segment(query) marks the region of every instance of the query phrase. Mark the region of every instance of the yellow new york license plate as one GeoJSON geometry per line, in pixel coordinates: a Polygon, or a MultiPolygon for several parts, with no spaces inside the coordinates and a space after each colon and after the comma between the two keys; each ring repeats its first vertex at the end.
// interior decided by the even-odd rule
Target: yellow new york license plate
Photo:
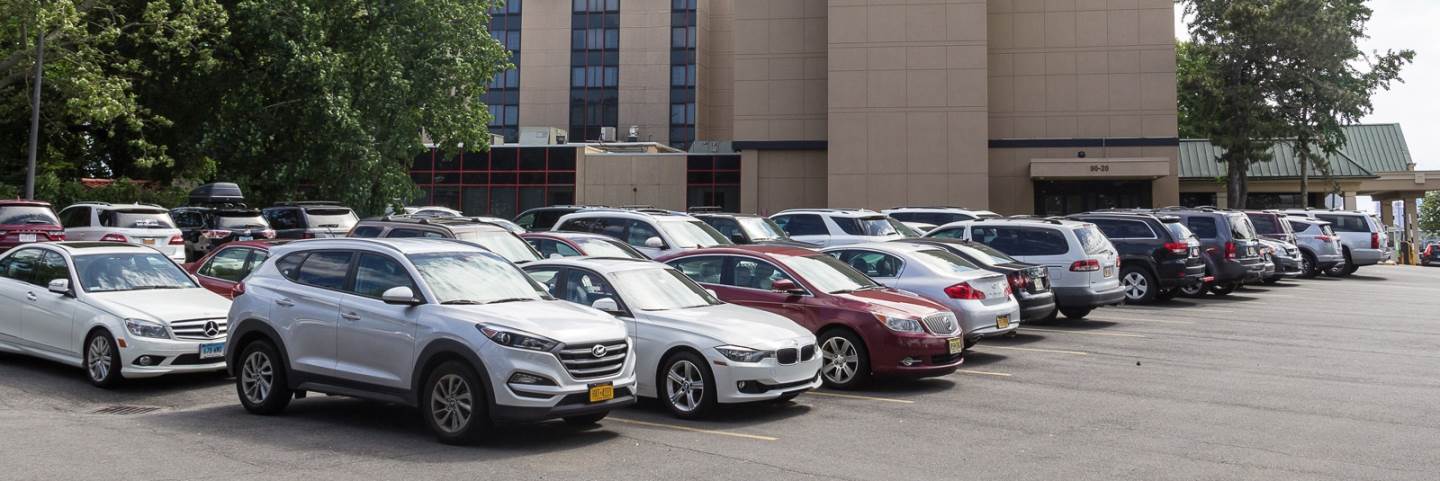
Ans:
{"type": "Polygon", "coordinates": [[[142,241],[144,245],[153,245],[157,242],[156,241],[155,239],[143,239],[142,241]]]}
{"type": "Polygon", "coordinates": [[[956,354],[962,352],[964,348],[964,338],[952,338],[948,340],[948,348],[949,354],[956,354]]]}
{"type": "Polygon", "coordinates": [[[593,403],[607,401],[614,398],[614,392],[613,385],[609,383],[599,384],[589,386],[589,402],[593,403]]]}
{"type": "Polygon", "coordinates": [[[1008,327],[1010,323],[1010,319],[1008,314],[1004,315],[997,316],[996,325],[998,329],[1004,329],[1008,327]]]}

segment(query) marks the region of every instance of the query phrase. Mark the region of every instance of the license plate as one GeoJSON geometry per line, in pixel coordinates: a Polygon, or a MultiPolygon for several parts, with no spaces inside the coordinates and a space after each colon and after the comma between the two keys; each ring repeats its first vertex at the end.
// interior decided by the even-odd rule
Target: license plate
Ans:
{"type": "Polygon", "coordinates": [[[210,359],[223,357],[225,344],[222,342],[220,343],[213,343],[201,344],[199,348],[199,357],[202,359],[210,359]]]}
{"type": "Polygon", "coordinates": [[[605,383],[601,384],[589,385],[589,402],[593,403],[611,400],[614,398],[614,391],[612,383],[605,383]]]}
{"type": "Polygon", "coordinates": [[[240,236],[236,239],[239,241],[249,241],[253,240],[253,236],[240,236]]]}
{"type": "Polygon", "coordinates": [[[948,351],[951,355],[959,353],[963,351],[964,347],[964,338],[952,338],[948,340],[948,351]]]}
{"type": "Polygon", "coordinates": [[[37,242],[37,234],[19,234],[18,236],[20,242],[37,242]]]}
{"type": "Polygon", "coordinates": [[[1037,279],[1036,284],[1039,290],[1045,290],[1049,288],[1048,279],[1047,277],[1042,277],[1037,279]]]}
{"type": "Polygon", "coordinates": [[[143,245],[152,246],[156,244],[156,239],[151,238],[147,238],[142,240],[143,245]]]}
{"type": "Polygon", "coordinates": [[[1004,315],[997,316],[996,325],[998,329],[1004,329],[1008,327],[1010,323],[1010,319],[1008,314],[1004,315]]]}
{"type": "Polygon", "coordinates": [[[1109,278],[1109,277],[1113,276],[1113,268],[1112,266],[1108,266],[1103,269],[1103,277],[1109,278]]]}

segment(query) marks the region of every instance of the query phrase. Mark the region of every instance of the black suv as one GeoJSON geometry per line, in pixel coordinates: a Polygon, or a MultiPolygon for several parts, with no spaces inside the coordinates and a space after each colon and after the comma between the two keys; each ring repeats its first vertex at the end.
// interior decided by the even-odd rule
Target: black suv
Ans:
{"type": "Polygon", "coordinates": [[[193,262],[220,245],[230,242],[274,238],[276,234],[258,210],[248,207],[238,186],[232,183],[212,183],[196,187],[189,193],[187,205],[172,209],[169,213],[184,240],[186,262],[193,262]]]}
{"type": "Polygon", "coordinates": [[[1184,224],[1199,241],[1208,281],[1205,286],[1190,285],[1181,288],[1182,293],[1188,296],[1201,296],[1206,290],[1218,296],[1228,295],[1245,283],[1261,282],[1266,263],[1261,254],[1259,237],[1245,213],[1208,207],[1185,208],[1181,207],[1159,209],[1157,213],[1179,217],[1184,224]]]}
{"type": "Polygon", "coordinates": [[[548,231],[557,223],[560,218],[568,214],[591,208],[602,208],[607,207],[602,205],[555,205],[530,209],[524,211],[514,218],[514,222],[530,232],[548,231]]]}
{"type": "Polygon", "coordinates": [[[692,210],[690,215],[706,223],[737,244],[777,245],[782,246],[808,248],[818,248],[818,245],[791,239],[788,234],[770,219],[761,215],[692,210]]]}
{"type": "Polygon", "coordinates": [[[1168,300],[1180,294],[1181,288],[1203,284],[1206,270],[1205,263],[1200,254],[1200,243],[1178,217],[1173,215],[1154,215],[1146,212],[1112,210],[1071,215],[1070,218],[1095,224],[1109,239],[1121,256],[1120,280],[1128,303],[1141,304],[1153,302],[1157,299],[1168,300]]]}
{"type": "Polygon", "coordinates": [[[1020,306],[1020,316],[1022,321],[1052,319],[1057,311],[1055,295],[1050,285],[1048,270],[1045,266],[1022,262],[982,243],[952,238],[928,237],[898,239],[889,242],[898,242],[931,245],[940,247],[969,261],[987,271],[1004,274],[1020,306]]]}
{"type": "Polygon", "coordinates": [[[275,230],[278,239],[305,239],[343,237],[357,222],[358,218],[352,209],[336,202],[324,201],[308,201],[304,202],[283,202],[262,210],[262,214],[275,230]]]}
{"type": "Polygon", "coordinates": [[[476,244],[517,264],[540,260],[542,256],[529,243],[502,225],[466,217],[449,217],[441,218],[393,215],[374,219],[362,220],[352,228],[347,236],[362,238],[431,238],[456,239],[476,244]]]}

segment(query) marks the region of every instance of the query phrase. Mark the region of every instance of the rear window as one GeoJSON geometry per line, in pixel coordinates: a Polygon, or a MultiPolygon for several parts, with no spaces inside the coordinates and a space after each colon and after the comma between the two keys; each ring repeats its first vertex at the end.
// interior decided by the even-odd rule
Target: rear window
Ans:
{"type": "Polygon", "coordinates": [[[1231,226],[1232,236],[1236,239],[1245,240],[1250,239],[1254,239],[1258,237],[1255,228],[1248,217],[1242,214],[1227,216],[1231,226]]]}
{"type": "Polygon", "coordinates": [[[1316,218],[1332,223],[1332,229],[1337,232],[1359,232],[1366,233],[1371,232],[1370,227],[1364,216],[1356,215],[1347,215],[1317,214],[1316,218]]]}
{"type": "Polygon", "coordinates": [[[314,228],[337,228],[348,229],[358,222],[357,216],[349,208],[307,208],[305,211],[309,227],[314,228]]]}
{"type": "Polygon", "coordinates": [[[1084,250],[1087,254],[1096,255],[1112,251],[1114,247],[1105,236],[1095,225],[1086,225],[1073,230],[1076,236],[1084,250]]]}
{"type": "Polygon", "coordinates": [[[219,227],[232,228],[268,228],[269,224],[257,213],[233,213],[219,212],[216,217],[216,222],[219,227]]]}
{"type": "Polygon", "coordinates": [[[1263,235],[1279,235],[1288,233],[1277,215],[1264,213],[1248,213],[1247,215],[1257,233],[1263,235]]]}
{"type": "Polygon", "coordinates": [[[101,225],[107,227],[130,228],[175,228],[168,211],[158,210],[109,210],[100,212],[99,218],[101,225]]]}
{"type": "Polygon", "coordinates": [[[887,218],[882,216],[878,217],[854,218],[837,216],[831,218],[844,233],[849,235],[864,236],[883,236],[900,235],[901,233],[897,231],[887,218]]]}
{"type": "Polygon", "coordinates": [[[1195,235],[1181,222],[1168,222],[1162,224],[1171,235],[1174,240],[1179,241],[1184,241],[1195,235]]]}
{"type": "Polygon", "coordinates": [[[795,214],[774,217],[772,220],[778,225],[790,236],[819,235],[827,235],[828,231],[819,215],[811,214],[795,214]]]}
{"type": "Polygon", "coordinates": [[[1095,224],[1105,236],[1111,239],[1156,239],[1156,234],[1146,222],[1137,220],[1101,219],[1088,219],[1084,220],[1095,224]]]}
{"type": "Polygon", "coordinates": [[[1069,253],[1069,245],[1064,235],[1058,229],[1042,228],[1031,228],[996,226],[976,226],[971,228],[973,240],[985,244],[1011,256],[1042,256],[1063,255],[1069,253]]]}
{"type": "Polygon", "coordinates": [[[978,266],[963,258],[948,251],[936,249],[931,250],[923,250],[915,252],[914,258],[919,262],[938,272],[961,273],[970,272],[978,269],[978,266]]]}
{"type": "Polygon", "coordinates": [[[0,206],[0,225],[22,225],[26,224],[47,225],[60,225],[59,221],[50,208],[41,206],[0,206]]]}
{"type": "Polygon", "coordinates": [[[1218,230],[1216,222],[1214,218],[1207,216],[1197,216],[1186,219],[1187,226],[1198,238],[1205,239],[1214,239],[1218,238],[1218,230]]]}

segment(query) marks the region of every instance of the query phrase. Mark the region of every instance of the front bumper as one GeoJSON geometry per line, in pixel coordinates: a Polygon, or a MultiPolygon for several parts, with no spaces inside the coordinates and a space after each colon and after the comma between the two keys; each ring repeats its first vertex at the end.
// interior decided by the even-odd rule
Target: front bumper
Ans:
{"type": "Polygon", "coordinates": [[[1296,277],[1302,275],[1301,264],[1300,260],[1282,257],[1274,257],[1275,271],[1271,278],[1278,277],[1296,277]]]}
{"type": "Polygon", "coordinates": [[[949,354],[949,338],[961,338],[957,336],[944,337],[927,334],[901,334],[885,330],[885,334],[878,336],[867,336],[864,340],[868,343],[872,371],[877,375],[903,377],[925,377],[940,376],[952,373],[964,362],[965,350],[955,354],[949,354]],[[908,366],[903,362],[908,359],[912,362],[908,366]]]}
{"type": "Polygon", "coordinates": [[[1070,307],[1089,308],[1117,304],[1124,299],[1124,287],[1118,284],[1113,287],[1097,289],[1089,286],[1081,287],[1054,287],[1056,301],[1060,308],[1070,307]]]}
{"type": "MultiPolygon", "coordinates": [[[[735,363],[715,353],[706,353],[715,381],[717,402],[728,404],[773,400],[790,393],[802,392],[817,388],[822,384],[819,374],[823,361],[817,346],[815,354],[809,359],[789,365],[779,365],[773,356],[760,363],[735,363]],[[745,388],[739,387],[741,382],[745,382],[745,388]]],[[[663,397],[665,391],[663,386],[657,386],[655,392],[663,397]]]]}
{"type": "Polygon", "coordinates": [[[201,341],[145,338],[136,336],[124,335],[117,338],[117,344],[123,342],[125,346],[119,348],[122,366],[121,373],[125,379],[150,378],[170,374],[223,371],[227,368],[223,355],[213,358],[201,359],[199,355],[201,344],[221,343],[227,342],[225,338],[201,341]],[[136,362],[143,356],[148,356],[152,359],[161,358],[158,362],[145,367],[136,362]]]}
{"type": "Polygon", "coordinates": [[[503,423],[536,421],[604,412],[634,404],[638,385],[635,369],[635,355],[632,341],[627,341],[630,346],[625,361],[618,374],[596,378],[574,379],[554,354],[501,347],[492,343],[483,344],[479,353],[485,365],[492,392],[492,419],[503,423]],[[589,402],[589,392],[592,385],[608,383],[614,388],[614,399],[593,403],[589,402]],[[526,385],[509,383],[509,378],[518,372],[545,377],[552,381],[553,385],[526,385]]]}

